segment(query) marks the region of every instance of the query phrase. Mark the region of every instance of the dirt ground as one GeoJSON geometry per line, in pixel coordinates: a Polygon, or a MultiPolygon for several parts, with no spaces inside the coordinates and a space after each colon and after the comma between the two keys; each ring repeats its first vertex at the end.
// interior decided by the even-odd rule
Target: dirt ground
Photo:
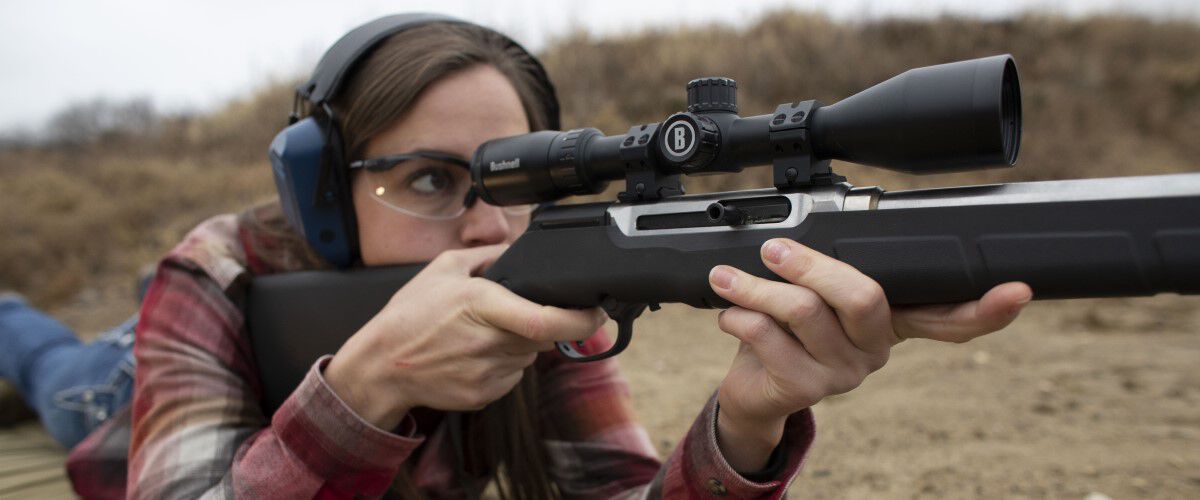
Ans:
{"type": "MultiPolygon", "coordinates": [[[[889,364],[853,391],[816,405],[817,438],[803,473],[790,490],[792,498],[1084,498],[1095,492],[1114,498],[1200,498],[1200,297],[1163,296],[1151,298],[1035,302],[1014,324],[1001,332],[958,346],[911,339],[897,347],[889,364]]],[[[724,375],[737,343],[715,327],[715,312],[668,306],[640,321],[633,345],[619,360],[631,384],[639,412],[662,454],[669,452],[724,375]]]]}
{"type": "MultiPolygon", "coordinates": [[[[790,490],[791,498],[1076,498],[1098,493],[1111,498],[1200,498],[1200,297],[1164,296],[1150,298],[1034,302],[1014,324],[999,333],[958,346],[911,339],[896,348],[889,364],[852,392],[816,405],[817,437],[804,471],[790,490]]],[[[669,305],[647,314],[636,324],[634,344],[618,359],[631,386],[640,416],[663,456],[668,454],[723,377],[737,342],[716,328],[716,312],[669,305]]],[[[127,289],[86,292],[55,312],[86,335],[123,319],[132,306],[127,289]]]]}

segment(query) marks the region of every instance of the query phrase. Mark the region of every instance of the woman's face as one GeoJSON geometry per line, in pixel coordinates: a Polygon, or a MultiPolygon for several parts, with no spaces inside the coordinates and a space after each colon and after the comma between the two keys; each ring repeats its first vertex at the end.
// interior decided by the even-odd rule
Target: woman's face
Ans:
{"type": "MultiPolygon", "coordinates": [[[[448,75],[430,85],[418,98],[403,119],[367,143],[365,159],[420,151],[450,154],[469,160],[477,147],[488,140],[530,132],[529,125],[517,91],[503,74],[490,65],[478,65],[448,75]]],[[[511,242],[528,227],[529,215],[510,215],[500,208],[478,201],[460,217],[446,220],[430,220],[400,213],[379,202],[372,194],[377,188],[364,175],[356,174],[352,182],[353,199],[357,217],[362,259],[365,265],[405,264],[430,261],[444,250],[511,242]]]]}

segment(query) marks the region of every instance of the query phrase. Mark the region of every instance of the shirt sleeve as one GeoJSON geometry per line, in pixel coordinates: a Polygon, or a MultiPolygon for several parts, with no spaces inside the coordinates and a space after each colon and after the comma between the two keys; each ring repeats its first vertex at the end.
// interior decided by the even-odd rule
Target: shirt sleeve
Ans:
{"type": "MultiPolygon", "coordinates": [[[[613,359],[587,363],[576,363],[557,357],[540,372],[544,374],[540,395],[541,415],[552,438],[546,440],[551,460],[550,475],[566,498],[586,499],[621,498],[782,498],[799,471],[814,437],[814,423],[811,411],[807,409],[787,418],[782,439],[773,456],[777,462],[751,480],[737,473],[726,461],[717,444],[717,416],[719,411],[716,395],[710,398],[688,431],[665,463],[660,462],[646,431],[636,420],[627,383],[620,375],[613,359]]],[[[601,332],[589,339],[588,352],[601,352],[612,342],[601,332]]]]}
{"type": "Polygon", "coordinates": [[[261,390],[241,311],[204,273],[177,262],[164,261],[144,302],[134,350],[137,360],[127,492],[131,498],[161,498],[230,497],[285,498],[379,496],[384,493],[408,456],[424,441],[409,418],[396,433],[385,432],[360,419],[327,385],[320,373],[329,358],[318,360],[298,387],[268,422],[259,404],[261,390]]]}

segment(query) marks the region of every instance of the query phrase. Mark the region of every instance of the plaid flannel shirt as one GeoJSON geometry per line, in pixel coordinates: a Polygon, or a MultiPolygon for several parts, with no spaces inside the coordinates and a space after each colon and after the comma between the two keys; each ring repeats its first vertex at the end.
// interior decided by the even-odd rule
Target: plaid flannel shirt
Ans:
{"type": "MultiPolygon", "coordinates": [[[[85,498],[181,498],[202,497],[339,498],[383,496],[401,470],[430,498],[461,498],[466,495],[455,469],[447,427],[437,419],[407,419],[394,433],[381,430],[360,419],[329,387],[321,375],[329,355],[317,361],[283,406],[268,418],[260,405],[261,388],[239,301],[251,276],[327,266],[284,222],[278,204],[268,204],[234,215],[216,216],[197,227],[163,261],[142,308],[135,349],[137,364],[134,405],[100,428],[71,452],[67,468],[76,491],[85,498]]],[[[535,365],[541,381],[538,414],[561,430],[560,440],[543,440],[550,458],[549,475],[565,498],[780,498],[798,471],[814,435],[810,410],[791,416],[768,476],[752,481],[732,470],[719,451],[716,439],[716,401],[711,398],[665,464],[660,463],[645,430],[635,421],[629,392],[613,361],[574,363],[553,352],[542,353],[535,365]]],[[[594,334],[591,348],[602,348],[608,337],[594,334]]]]}

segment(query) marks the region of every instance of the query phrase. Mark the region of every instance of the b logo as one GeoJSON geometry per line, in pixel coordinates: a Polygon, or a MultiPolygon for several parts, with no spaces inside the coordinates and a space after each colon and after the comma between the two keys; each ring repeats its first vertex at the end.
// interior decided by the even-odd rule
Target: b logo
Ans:
{"type": "Polygon", "coordinates": [[[685,157],[694,149],[696,132],[692,124],[686,120],[678,120],[670,125],[667,129],[663,137],[665,148],[670,154],[680,157],[685,157]]]}
{"type": "Polygon", "coordinates": [[[686,150],[687,146],[686,131],[683,127],[675,127],[674,130],[674,145],[673,149],[682,151],[686,150]]]}

